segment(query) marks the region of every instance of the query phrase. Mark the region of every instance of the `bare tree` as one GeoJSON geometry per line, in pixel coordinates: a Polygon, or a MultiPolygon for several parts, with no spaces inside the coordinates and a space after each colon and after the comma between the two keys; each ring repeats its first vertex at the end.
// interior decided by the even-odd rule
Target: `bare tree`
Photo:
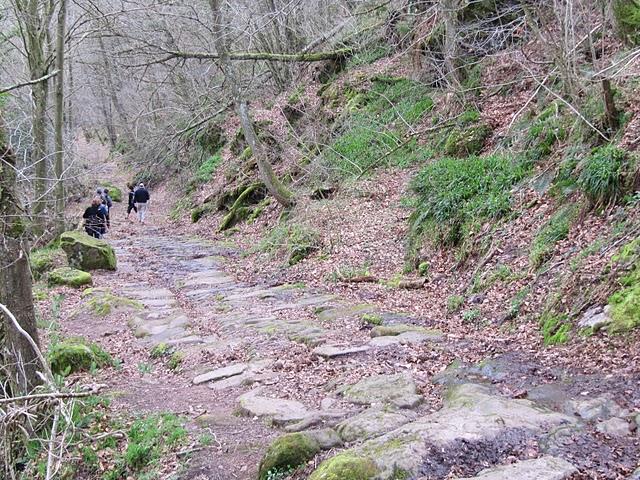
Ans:
{"type": "Polygon", "coordinates": [[[16,185],[16,159],[6,136],[3,116],[0,110],[0,302],[13,312],[19,324],[17,327],[6,314],[0,312],[0,354],[3,365],[7,365],[12,394],[25,394],[31,391],[42,382],[37,372],[41,366],[37,354],[29,340],[20,331],[20,327],[38,344],[38,335],[32,293],[32,281],[28,259],[29,246],[27,239],[27,225],[26,216],[16,185]]]}
{"type": "Polygon", "coordinates": [[[65,83],[64,68],[65,44],[67,4],[66,0],[59,0],[59,6],[56,39],[56,65],[57,75],[55,87],[55,159],[54,170],[56,183],[55,192],[55,210],[56,230],[58,234],[64,231],[65,225],[64,219],[65,197],[64,181],[63,177],[64,169],[64,112],[65,108],[64,95],[64,81],[65,83]]]}

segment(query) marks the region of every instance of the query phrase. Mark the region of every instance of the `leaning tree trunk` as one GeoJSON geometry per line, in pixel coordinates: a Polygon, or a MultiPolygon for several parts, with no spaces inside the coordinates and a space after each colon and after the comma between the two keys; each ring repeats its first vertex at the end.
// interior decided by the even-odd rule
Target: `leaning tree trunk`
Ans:
{"type": "Polygon", "coordinates": [[[243,133],[250,147],[257,164],[261,177],[269,193],[282,205],[287,207],[293,204],[293,195],[276,176],[269,161],[267,150],[258,137],[255,131],[246,100],[242,96],[236,72],[229,58],[228,51],[224,38],[224,32],[222,26],[222,14],[219,0],[209,0],[214,20],[213,30],[216,49],[220,59],[220,65],[231,87],[233,100],[240,120],[243,133]]]}
{"type": "MultiPolygon", "coordinates": [[[[29,247],[27,242],[25,213],[18,194],[16,184],[16,159],[4,134],[4,122],[0,111],[0,299],[0,303],[7,307],[14,315],[21,329],[38,345],[38,335],[32,293],[32,284],[28,258],[29,247]]],[[[42,380],[37,373],[41,366],[37,354],[29,340],[16,326],[8,315],[0,311],[0,359],[8,377],[11,393],[15,395],[29,394],[42,380]]]]}
{"type": "Polygon", "coordinates": [[[56,40],[56,63],[57,75],[55,89],[55,159],[54,170],[56,182],[55,191],[55,223],[56,233],[61,233],[65,230],[64,219],[64,212],[65,200],[63,175],[64,169],[64,143],[63,139],[64,127],[64,78],[64,51],[66,8],[66,0],[60,0],[58,18],[56,40]]]}

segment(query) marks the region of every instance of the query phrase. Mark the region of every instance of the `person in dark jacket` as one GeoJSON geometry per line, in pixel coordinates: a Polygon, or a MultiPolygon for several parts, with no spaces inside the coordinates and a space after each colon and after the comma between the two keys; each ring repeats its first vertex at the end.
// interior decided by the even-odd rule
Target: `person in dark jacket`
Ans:
{"type": "Polygon", "coordinates": [[[104,192],[103,198],[104,202],[104,206],[105,204],[107,208],[106,222],[107,228],[111,229],[110,228],[110,215],[113,204],[112,198],[111,198],[109,194],[109,190],[105,188],[103,192],[104,192]]]}
{"type": "Polygon", "coordinates": [[[135,189],[133,184],[129,184],[128,187],[129,187],[128,198],[128,203],[126,219],[129,219],[132,210],[137,214],[138,211],[134,201],[135,189]]]}
{"type": "Polygon", "coordinates": [[[150,199],[150,195],[148,191],[145,187],[143,183],[140,183],[138,187],[134,193],[134,200],[137,211],[139,221],[143,224],[145,223],[145,218],[147,210],[148,203],[150,199]]]}
{"type": "Polygon", "coordinates": [[[85,222],[85,230],[87,234],[95,238],[101,238],[101,237],[105,230],[106,216],[102,207],[102,198],[98,196],[93,198],[91,206],[86,209],[83,215],[85,222]]]}

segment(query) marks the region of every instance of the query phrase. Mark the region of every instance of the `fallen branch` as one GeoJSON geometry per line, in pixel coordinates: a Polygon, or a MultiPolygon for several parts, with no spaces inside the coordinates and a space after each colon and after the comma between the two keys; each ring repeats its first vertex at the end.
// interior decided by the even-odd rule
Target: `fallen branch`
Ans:
{"type": "Polygon", "coordinates": [[[359,276],[348,278],[342,278],[341,281],[345,283],[376,283],[378,282],[378,278],[370,275],[361,275],[363,276],[359,276]]]}
{"type": "Polygon", "coordinates": [[[402,289],[413,290],[420,289],[424,287],[426,283],[426,279],[422,278],[422,279],[407,280],[403,280],[398,283],[398,288],[402,289]]]}
{"type": "MultiPolygon", "coordinates": [[[[237,61],[256,60],[262,60],[282,62],[313,62],[343,58],[351,55],[355,50],[346,48],[328,52],[297,53],[293,54],[262,52],[230,52],[225,56],[229,60],[237,61]]],[[[203,52],[196,52],[169,50],[162,49],[170,58],[201,59],[220,59],[221,55],[217,53],[203,52]]],[[[165,58],[165,61],[169,58],[165,58]]]]}
{"type": "Polygon", "coordinates": [[[4,404],[21,402],[26,401],[44,399],[67,399],[88,397],[97,393],[104,385],[98,385],[97,388],[93,388],[90,390],[83,392],[56,392],[36,394],[27,395],[16,397],[0,399],[0,405],[4,404]]]}

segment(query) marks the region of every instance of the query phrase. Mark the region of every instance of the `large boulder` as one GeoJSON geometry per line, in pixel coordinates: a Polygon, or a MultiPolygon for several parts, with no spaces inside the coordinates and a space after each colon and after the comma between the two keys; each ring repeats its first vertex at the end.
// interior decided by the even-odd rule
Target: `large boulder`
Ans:
{"type": "Polygon", "coordinates": [[[69,265],[75,268],[87,271],[96,269],[115,270],[117,265],[115,252],[110,245],[103,241],[89,236],[83,232],[77,231],[70,231],[62,234],[60,238],[60,244],[67,256],[69,265]]]}

